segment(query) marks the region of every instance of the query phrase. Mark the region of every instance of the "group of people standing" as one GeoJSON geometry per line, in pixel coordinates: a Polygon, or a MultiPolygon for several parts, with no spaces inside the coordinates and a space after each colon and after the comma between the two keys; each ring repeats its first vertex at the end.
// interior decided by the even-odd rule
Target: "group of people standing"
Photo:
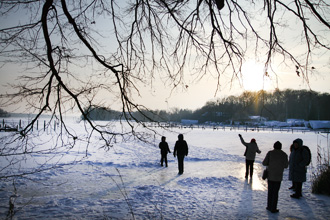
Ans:
{"type": "MultiPolygon", "coordinates": [[[[284,169],[289,167],[289,178],[292,182],[292,186],[289,188],[296,192],[290,196],[293,198],[299,199],[302,195],[302,185],[306,180],[306,173],[307,171],[306,166],[308,165],[309,157],[307,150],[303,148],[303,143],[302,139],[298,139],[294,140],[292,145],[290,149],[291,151],[289,159],[287,154],[282,150],[282,145],[280,141],[276,141],[273,146],[274,150],[269,151],[263,161],[262,164],[267,167],[268,175],[267,174],[268,184],[268,190],[267,205],[266,209],[273,213],[280,212],[277,208],[279,190],[283,179],[283,175],[284,169]]],[[[253,173],[253,164],[255,159],[256,153],[262,153],[259,149],[255,139],[251,139],[250,143],[246,143],[241,135],[239,133],[239,137],[243,145],[246,146],[246,150],[244,154],[246,158],[246,169],[245,178],[252,177],[253,173]]]]}
{"type": "MultiPolygon", "coordinates": [[[[268,152],[262,163],[265,166],[267,166],[268,176],[267,175],[268,183],[268,190],[267,205],[266,209],[273,213],[280,212],[277,208],[278,199],[278,195],[283,177],[284,169],[289,167],[289,178],[292,182],[292,187],[288,188],[296,192],[290,196],[293,198],[299,199],[302,195],[302,185],[306,180],[306,174],[307,170],[306,167],[308,165],[309,157],[307,150],[303,146],[303,140],[298,138],[299,139],[294,140],[290,149],[291,151],[289,159],[287,154],[282,149],[282,143],[278,141],[275,142],[273,146],[274,149],[268,152]]],[[[250,143],[245,142],[241,134],[239,134],[240,141],[246,148],[244,155],[246,159],[246,167],[245,178],[252,178],[253,174],[253,167],[256,155],[256,153],[260,154],[261,152],[255,139],[251,139],[250,143]]],[[[184,139],[182,134],[178,134],[178,139],[175,144],[173,155],[178,158],[178,163],[179,175],[183,174],[184,170],[184,157],[188,155],[188,147],[187,143],[184,139]]],[[[171,152],[166,141],[166,137],[162,136],[159,146],[161,150],[161,167],[165,161],[166,168],[168,166],[167,159],[167,154],[171,152]]]]}
{"type": "MultiPolygon", "coordinates": [[[[184,170],[184,157],[188,155],[188,147],[187,143],[184,139],[183,135],[179,133],[178,138],[178,139],[175,144],[173,155],[178,158],[178,165],[179,175],[183,174],[184,170]]],[[[159,148],[161,149],[161,166],[163,166],[164,161],[167,168],[168,164],[167,159],[167,154],[171,152],[166,141],[166,137],[162,136],[161,141],[159,144],[159,148]]]]}

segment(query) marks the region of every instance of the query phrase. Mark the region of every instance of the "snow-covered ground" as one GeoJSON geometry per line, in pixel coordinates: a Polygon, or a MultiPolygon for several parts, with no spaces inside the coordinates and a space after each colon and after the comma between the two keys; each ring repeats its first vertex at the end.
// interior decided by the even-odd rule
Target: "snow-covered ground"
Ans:
{"type": "MultiPolygon", "coordinates": [[[[294,139],[299,138],[303,139],[305,145],[309,146],[313,154],[313,162],[315,166],[318,144],[327,149],[327,135],[303,131],[296,132],[264,131],[223,130],[203,129],[181,129],[177,128],[167,131],[156,128],[160,135],[165,135],[172,151],[178,134],[183,133],[189,147],[189,154],[184,163],[185,170],[183,175],[178,175],[177,162],[172,153],[168,155],[169,167],[160,167],[160,152],[158,148],[160,136],[156,135],[154,139],[149,139],[153,144],[146,144],[133,140],[117,144],[107,151],[99,148],[100,140],[95,137],[94,142],[89,145],[86,157],[86,147],[81,144],[56,155],[50,160],[51,155],[35,154],[32,161],[25,161],[26,168],[48,161],[57,165],[58,169],[53,169],[18,179],[14,182],[1,179],[0,186],[0,218],[4,220],[9,209],[9,200],[16,187],[16,196],[12,197],[15,207],[15,219],[330,219],[330,198],[326,196],[311,194],[310,183],[311,167],[308,171],[308,180],[303,186],[303,198],[296,200],[289,197],[292,192],[287,189],[292,185],[288,180],[288,170],[285,171],[278,202],[279,213],[273,214],[266,210],[267,196],[267,182],[261,179],[261,174],[263,170],[261,163],[267,152],[273,148],[273,143],[278,140],[282,142],[284,151],[289,155],[289,147],[294,139]],[[244,147],[237,136],[240,132],[246,141],[255,138],[262,152],[256,159],[253,179],[245,180],[244,175],[245,170],[244,147]],[[75,163],[66,164],[71,161],[75,163]]],[[[40,142],[44,146],[55,144],[48,140],[51,132],[41,135],[40,142]]],[[[84,130],[83,126],[76,124],[72,124],[73,130],[78,134],[84,130]]],[[[2,171],[7,161],[0,161],[2,171]]],[[[1,132],[2,137],[8,133],[1,132]]]]}

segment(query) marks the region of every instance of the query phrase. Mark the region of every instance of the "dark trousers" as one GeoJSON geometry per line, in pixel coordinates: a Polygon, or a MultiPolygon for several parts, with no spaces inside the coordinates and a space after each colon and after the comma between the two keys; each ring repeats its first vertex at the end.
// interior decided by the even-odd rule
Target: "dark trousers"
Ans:
{"type": "Polygon", "coordinates": [[[178,160],[178,164],[179,174],[182,174],[184,171],[184,155],[177,155],[178,160]]]}
{"type": "Polygon", "coordinates": [[[268,193],[267,206],[268,210],[273,211],[275,211],[277,208],[278,199],[278,195],[281,184],[281,182],[279,181],[269,181],[268,179],[268,193]]]}
{"type": "Polygon", "coordinates": [[[245,177],[248,177],[249,173],[250,170],[250,176],[251,178],[253,174],[253,170],[254,160],[247,160],[246,158],[246,170],[245,177]]]}
{"type": "Polygon", "coordinates": [[[166,168],[168,165],[167,158],[167,154],[161,154],[161,166],[163,166],[163,162],[165,161],[166,168]]]}
{"type": "Polygon", "coordinates": [[[295,194],[299,196],[302,196],[302,184],[304,183],[300,182],[294,182],[295,190],[295,194]]]}

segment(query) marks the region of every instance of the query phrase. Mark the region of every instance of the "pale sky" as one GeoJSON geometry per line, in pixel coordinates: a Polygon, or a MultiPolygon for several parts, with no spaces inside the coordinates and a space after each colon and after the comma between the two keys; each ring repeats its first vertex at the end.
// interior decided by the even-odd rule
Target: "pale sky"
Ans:
{"type": "Polygon", "coordinates": [[[309,76],[309,86],[307,83],[302,77],[298,77],[293,67],[291,71],[282,71],[278,70],[277,75],[278,73],[277,79],[274,75],[271,79],[267,77],[263,77],[263,64],[256,64],[252,61],[246,63],[246,69],[243,67],[243,79],[241,79],[242,84],[239,86],[239,80],[235,80],[231,86],[229,77],[223,77],[223,81],[219,82],[222,84],[216,95],[217,83],[216,79],[209,77],[208,79],[204,79],[197,84],[190,83],[186,89],[181,87],[172,92],[169,89],[164,87],[161,83],[157,85],[157,91],[145,88],[142,91],[143,96],[140,102],[153,109],[168,109],[178,107],[193,110],[200,108],[208,101],[226,97],[232,95],[238,96],[245,91],[258,91],[262,89],[269,91],[273,91],[277,86],[280,90],[289,89],[299,90],[300,89],[312,90],[323,93],[330,93],[330,76],[328,68],[320,66],[319,69],[309,76]],[[246,72],[249,75],[244,75],[246,72]]]}
{"type": "MultiPolygon", "coordinates": [[[[158,109],[170,110],[172,108],[177,108],[195,110],[202,107],[208,101],[232,95],[238,96],[246,90],[253,91],[257,91],[261,89],[272,91],[277,87],[281,90],[288,89],[311,89],[318,92],[325,92],[330,93],[330,81],[329,58],[330,53],[326,52],[321,56],[311,56],[315,60],[311,60],[315,69],[309,72],[309,85],[302,77],[298,77],[294,67],[288,67],[282,64],[282,60],[276,60],[272,65],[274,72],[268,69],[270,77],[264,77],[264,66],[261,60],[257,62],[253,57],[247,58],[243,66],[242,75],[235,79],[231,82],[232,73],[228,72],[220,78],[220,87],[217,92],[217,79],[210,75],[206,76],[201,80],[197,81],[186,73],[185,80],[187,87],[179,87],[172,91],[169,86],[165,87],[163,82],[156,78],[152,88],[149,86],[143,86],[139,87],[141,97],[135,97],[138,102],[153,110],[158,109]]],[[[4,85],[17,81],[17,77],[25,72],[26,66],[22,66],[18,63],[7,63],[0,67],[0,94],[12,91],[4,85]]],[[[287,39],[293,43],[290,49],[299,57],[301,48],[296,46],[297,35],[293,35],[297,30],[294,22],[290,21],[286,30],[290,30],[290,33],[285,32],[287,39]]],[[[4,24],[3,20],[0,28],[10,26],[13,20],[9,17],[4,24]]],[[[5,108],[9,111],[16,111],[24,108],[17,107],[5,108]]],[[[104,102],[112,102],[107,96],[98,98],[104,102]]],[[[102,32],[105,36],[110,33],[102,32]]],[[[324,38],[330,38],[325,35],[324,38]]],[[[317,29],[317,26],[312,26],[317,29]]]]}

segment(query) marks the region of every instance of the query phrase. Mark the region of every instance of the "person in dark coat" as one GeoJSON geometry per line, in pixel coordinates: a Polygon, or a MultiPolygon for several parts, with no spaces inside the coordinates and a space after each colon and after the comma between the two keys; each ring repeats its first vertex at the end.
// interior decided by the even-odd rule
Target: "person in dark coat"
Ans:
{"type": "Polygon", "coordinates": [[[246,169],[245,178],[248,178],[249,172],[250,170],[250,178],[252,178],[253,174],[253,167],[255,159],[256,153],[260,154],[261,152],[259,149],[255,139],[253,138],[250,143],[246,143],[242,137],[241,133],[240,135],[239,133],[239,137],[241,141],[241,142],[246,148],[244,155],[246,158],[246,169]]]}
{"type": "MultiPolygon", "coordinates": [[[[292,159],[291,159],[293,155],[292,151],[293,153],[294,148],[293,144],[291,144],[290,149],[289,163],[292,159]]],[[[294,183],[295,182],[291,181],[292,182],[292,186],[288,189],[293,190],[295,191],[295,188],[294,183]]]]}
{"type": "Polygon", "coordinates": [[[176,141],[173,154],[175,158],[177,154],[178,162],[179,175],[183,174],[184,170],[184,166],[183,161],[184,163],[184,157],[188,155],[188,147],[187,142],[183,139],[183,135],[181,134],[179,134],[178,137],[178,141],[176,141]]]}
{"type": "Polygon", "coordinates": [[[166,141],[166,137],[162,136],[161,141],[159,144],[159,148],[161,149],[161,166],[163,166],[163,162],[165,161],[166,168],[167,166],[168,168],[167,154],[171,152],[169,148],[168,143],[166,141]]]}
{"type": "Polygon", "coordinates": [[[284,169],[288,167],[288,156],[285,152],[281,150],[282,148],[282,144],[278,141],[274,143],[274,150],[268,152],[262,163],[265,166],[269,166],[267,167],[268,173],[268,187],[267,208],[265,208],[273,213],[280,212],[277,208],[278,199],[278,195],[283,177],[283,173],[284,169]]]}
{"type": "Polygon", "coordinates": [[[295,193],[290,196],[293,198],[299,199],[302,195],[302,185],[306,180],[306,175],[307,171],[306,167],[308,163],[309,159],[309,156],[307,150],[303,148],[303,140],[298,138],[299,139],[294,140],[293,143],[294,148],[293,149],[291,157],[290,155],[289,168],[289,180],[293,181],[295,188],[295,193]]]}

